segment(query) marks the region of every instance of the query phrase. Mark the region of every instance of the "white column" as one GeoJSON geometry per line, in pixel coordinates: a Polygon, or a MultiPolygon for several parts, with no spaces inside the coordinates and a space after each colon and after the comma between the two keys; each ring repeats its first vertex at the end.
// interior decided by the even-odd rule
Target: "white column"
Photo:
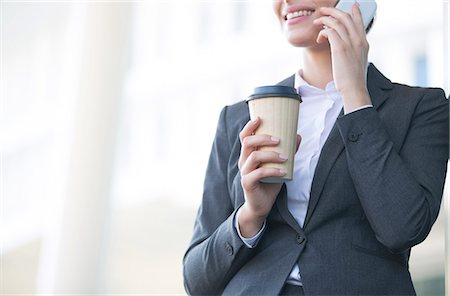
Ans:
{"type": "MultiPolygon", "coordinates": [[[[445,276],[445,295],[450,295],[450,213],[449,186],[450,178],[447,178],[446,187],[447,187],[446,194],[443,195],[445,210],[445,276]]],[[[444,86],[447,95],[450,95],[450,39],[450,4],[448,0],[443,2],[444,8],[444,86]]],[[[448,162],[448,169],[450,169],[450,162],[448,162]]]]}
{"type": "Polygon", "coordinates": [[[443,1],[444,11],[444,47],[444,88],[446,92],[447,96],[449,96],[450,94],[450,0],[445,0],[443,1]]]}
{"type": "MultiPolygon", "coordinates": [[[[54,244],[46,246],[54,250],[54,260],[42,260],[39,264],[54,263],[49,266],[39,266],[42,272],[49,268],[45,273],[53,277],[49,280],[41,277],[40,281],[53,283],[50,291],[44,288],[45,284],[40,286],[40,292],[54,295],[73,294],[93,295],[101,288],[102,274],[107,246],[110,206],[110,192],[120,103],[123,93],[124,80],[129,60],[131,13],[132,3],[89,3],[87,7],[78,93],[75,113],[71,152],[69,177],[61,222],[61,232],[55,235],[54,244]]],[[[43,249],[42,254],[49,254],[43,249]]]]}

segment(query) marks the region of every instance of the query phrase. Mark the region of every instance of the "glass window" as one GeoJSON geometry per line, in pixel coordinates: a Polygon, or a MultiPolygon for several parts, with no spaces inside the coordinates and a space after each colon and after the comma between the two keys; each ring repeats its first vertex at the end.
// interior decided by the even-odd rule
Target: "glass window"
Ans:
{"type": "Polygon", "coordinates": [[[417,56],[415,60],[416,83],[418,86],[425,87],[428,85],[428,73],[427,58],[425,54],[420,54],[422,55],[417,56]]]}

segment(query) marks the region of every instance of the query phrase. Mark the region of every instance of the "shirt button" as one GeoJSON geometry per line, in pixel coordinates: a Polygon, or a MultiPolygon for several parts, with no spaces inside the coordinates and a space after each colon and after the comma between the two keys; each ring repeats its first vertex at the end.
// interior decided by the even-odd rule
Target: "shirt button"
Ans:
{"type": "Polygon", "coordinates": [[[234,252],[233,249],[233,247],[228,243],[226,243],[226,250],[228,255],[232,256],[234,252]]]}
{"type": "Polygon", "coordinates": [[[301,235],[297,235],[296,239],[298,244],[302,244],[305,240],[305,239],[306,238],[301,235]]]}
{"type": "Polygon", "coordinates": [[[350,133],[348,137],[349,141],[354,142],[356,142],[359,138],[359,134],[355,133],[350,133]]]}

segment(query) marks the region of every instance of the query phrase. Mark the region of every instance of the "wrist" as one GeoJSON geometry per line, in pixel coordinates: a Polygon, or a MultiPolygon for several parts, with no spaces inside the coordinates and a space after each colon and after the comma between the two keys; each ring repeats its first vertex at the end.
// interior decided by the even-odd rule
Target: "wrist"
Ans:
{"type": "Polygon", "coordinates": [[[250,238],[256,235],[261,229],[267,216],[256,215],[245,203],[238,211],[237,216],[238,224],[241,235],[245,238],[250,238]]]}
{"type": "Polygon", "coordinates": [[[363,106],[370,105],[372,105],[371,99],[367,89],[365,88],[363,89],[350,91],[348,92],[342,93],[343,105],[345,114],[349,113],[363,106]]]}

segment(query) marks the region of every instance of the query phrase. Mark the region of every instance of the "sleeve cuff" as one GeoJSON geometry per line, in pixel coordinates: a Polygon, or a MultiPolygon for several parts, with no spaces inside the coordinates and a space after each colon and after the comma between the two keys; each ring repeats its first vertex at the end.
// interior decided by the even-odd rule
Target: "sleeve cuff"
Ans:
{"type": "Polygon", "coordinates": [[[238,234],[238,235],[243,242],[248,248],[252,248],[256,247],[257,244],[262,235],[263,231],[264,232],[266,224],[266,222],[265,220],[261,228],[258,233],[254,236],[250,238],[244,238],[241,233],[239,227],[238,220],[240,212],[240,208],[236,213],[235,217],[234,218],[234,225],[238,234]]]}
{"type": "Polygon", "coordinates": [[[367,105],[365,105],[357,108],[349,112],[344,114],[344,115],[354,113],[352,112],[356,112],[360,110],[373,107],[373,105],[371,104],[367,105]]]}

